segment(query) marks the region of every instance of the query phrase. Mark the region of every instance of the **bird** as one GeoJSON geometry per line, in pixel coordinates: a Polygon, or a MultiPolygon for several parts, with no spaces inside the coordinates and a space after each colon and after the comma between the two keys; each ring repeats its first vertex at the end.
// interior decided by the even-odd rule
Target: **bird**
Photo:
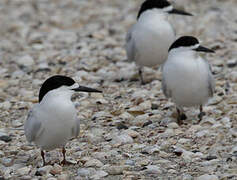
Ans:
{"type": "Polygon", "coordinates": [[[149,67],[154,67],[163,64],[167,58],[168,54],[168,49],[175,39],[175,31],[174,29],[168,20],[168,16],[171,14],[177,14],[181,15],[192,16],[192,14],[186,12],[181,10],[174,9],[172,5],[166,0],[147,0],[142,3],[139,11],[137,17],[137,21],[128,31],[126,38],[126,42],[125,47],[128,61],[132,62],[133,60],[138,66],[139,71],[138,73],[141,81],[141,85],[145,83],[143,79],[142,72],[144,66],[149,67]]]}
{"type": "Polygon", "coordinates": [[[203,106],[207,102],[209,98],[213,97],[215,89],[215,80],[212,73],[210,64],[198,54],[198,52],[209,53],[214,53],[214,51],[205,47],[200,45],[198,39],[192,36],[182,36],[175,41],[170,47],[167,61],[164,64],[162,68],[162,89],[164,93],[167,98],[171,98],[176,105],[178,115],[177,120],[179,125],[182,125],[183,122],[187,117],[184,112],[183,107],[195,107],[199,106],[200,112],[198,116],[200,122],[205,114],[203,111],[203,106]]]}
{"type": "Polygon", "coordinates": [[[61,163],[63,165],[70,163],[66,159],[66,152],[65,145],[70,139],[75,138],[79,135],[80,129],[80,121],[77,117],[77,112],[73,102],[71,100],[71,96],[76,92],[87,92],[102,93],[102,91],[82,86],[77,83],[71,78],[66,76],[58,75],[54,75],[45,80],[40,89],[38,99],[39,97],[39,103],[35,104],[29,112],[26,120],[24,124],[24,130],[27,141],[35,143],[37,147],[41,148],[41,154],[43,162],[43,166],[47,165],[45,159],[45,155],[44,150],[49,151],[58,148],[62,148],[63,160],[61,163]]]}

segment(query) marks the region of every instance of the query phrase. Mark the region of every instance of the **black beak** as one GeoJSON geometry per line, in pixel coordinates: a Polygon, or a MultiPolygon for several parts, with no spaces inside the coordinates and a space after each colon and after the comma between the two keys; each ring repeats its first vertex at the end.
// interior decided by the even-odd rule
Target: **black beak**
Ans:
{"type": "Polygon", "coordinates": [[[171,14],[176,14],[190,16],[194,16],[191,14],[181,10],[173,9],[173,10],[168,12],[171,14]]]}
{"type": "Polygon", "coordinates": [[[92,88],[89,88],[84,86],[80,86],[77,88],[71,89],[75,91],[76,91],[80,92],[78,91],[83,92],[92,92],[97,93],[101,93],[103,92],[92,88]]]}
{"type": "Polygon", "coordinates": [[[202,46],[200,46],[197,48],[193,50],[203,52],[210,53],[214,53],[216,52],[212,50],[202,46]]]}

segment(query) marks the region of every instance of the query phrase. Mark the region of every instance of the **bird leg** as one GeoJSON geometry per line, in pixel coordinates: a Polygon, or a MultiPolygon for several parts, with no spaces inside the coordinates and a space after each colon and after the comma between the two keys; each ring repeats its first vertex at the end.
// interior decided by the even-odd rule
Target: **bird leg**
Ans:
{"type": "Polygon", "coordinates": [[[43,162],[43,166],[50,165],[51,165],[51,161],[50,161],[46,163],[45,158],[45,154],[43,150],[41,150],[41,155],[43,162]]]}
{"type": "Polygon", "coordinates": [[[66,160],[66,150],[64,146],[62,149],[63,158],[63,162],[62,160],[61,163],[63,166],[66,165],[74,164],[66,160]]]}
{"type": "Polygon", "coordinates": [[[204,115],[205,117],[205,112],[203,112],[203,107],[204,106],[200,105],[200,113],[198,114],[199,122],[197,123],[200,123],[203,117],[204,115]]]}
{"type": "Polygon", "coordinates": [[[47,165],[46,164],[45,159],[45,154],[43,150],[41,150],[41,155],[43,162],[43,166],[47,165]]]}
{"type": "Polygon", "coordinates": [[[139,72],[140,82],[141,80],[141,85],[144,85],[145,84],[142,73],[142,67],[139,67],[139,71],[138,74],[139,72]]]}
{"type": "Polygon", "coordinates": [[[183,124],[183,120],[186,120],[187,118],[187,116],[182,112],[184,111],[179,110],[181,109],[176,108],[178,114],[177,121],[178,121],[178,125],[182,125],[183,124]]]}

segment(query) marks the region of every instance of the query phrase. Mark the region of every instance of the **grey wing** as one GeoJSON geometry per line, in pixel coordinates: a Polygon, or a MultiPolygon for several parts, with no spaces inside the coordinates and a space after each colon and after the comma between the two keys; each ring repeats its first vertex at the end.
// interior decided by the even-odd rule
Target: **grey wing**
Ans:
{"type": "MultiPolygon", "coordinates": [[[[166,80],[163,72],[162,83],[162,90],[166,97],[169,98],[171,97],[171,90],[169,90],[166,83],[166,80]]],[[[162,67],[162,73],[163,71],[163,65],[162,67]]]]}
{"type": "Polygon", "coordinates": [[[215,80],[212,74],[212,71],[210,63],[209,65],[208,62],[205,61],[208,66],[209,70],[208,68],[208,92],[210,97],[212,97],[214,95],[215,87],[215,80]]]}
{"type": "Polygon", "coordinates": [[[75,118],[75,123],[72,129],[72,137],[73,137],[77,138],[80,132],[80,118],[79,120],[76,116],[75,118]]]}
{"type": "Polygon", "coordinates": [[[162,90],[166,97],[169,98],[171,97],[171,92],[167,87],[165,80],[165,78],[163,78],[162,81],[162,90]]]}
{"type": "Polygon", "coordinates": [[[37,136],[40,132],[40,131],[42,124],[37,118],[35,115],[35,111],[33,110],[31,110],[28,115],[27,119],[24,125],[24,128],[26,139],[30,142],[34,141],[37,136]]]}
{"type": "Polygon", "coordinates": [[[136,51],[135,44],[134,40],[132,36],[133,35],[133,31],[134,25],[128,32],[126,38],[126,47],[127,57],[129,61],[134,61],[136,55],[136,51]]]}

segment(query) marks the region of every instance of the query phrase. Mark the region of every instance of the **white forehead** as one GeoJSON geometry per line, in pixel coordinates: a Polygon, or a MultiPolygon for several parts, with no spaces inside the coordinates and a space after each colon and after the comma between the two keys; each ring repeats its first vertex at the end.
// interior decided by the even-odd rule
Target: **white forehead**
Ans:
{"type": "Polygon", "coordinates": [[[58,88],[60,90],[70,90],[76,88],[80,87],[79,86],[79,84],[77,83],[72,84],[74,85],[68,86],[64,85],[58,88]]]}
{"type": "Polygon", "coordinates": [[[163,11],[168,12],[172,11],[173,10],[173,6],[171,5],[169,6],[168,6],[162,9],[163,11]]]}

